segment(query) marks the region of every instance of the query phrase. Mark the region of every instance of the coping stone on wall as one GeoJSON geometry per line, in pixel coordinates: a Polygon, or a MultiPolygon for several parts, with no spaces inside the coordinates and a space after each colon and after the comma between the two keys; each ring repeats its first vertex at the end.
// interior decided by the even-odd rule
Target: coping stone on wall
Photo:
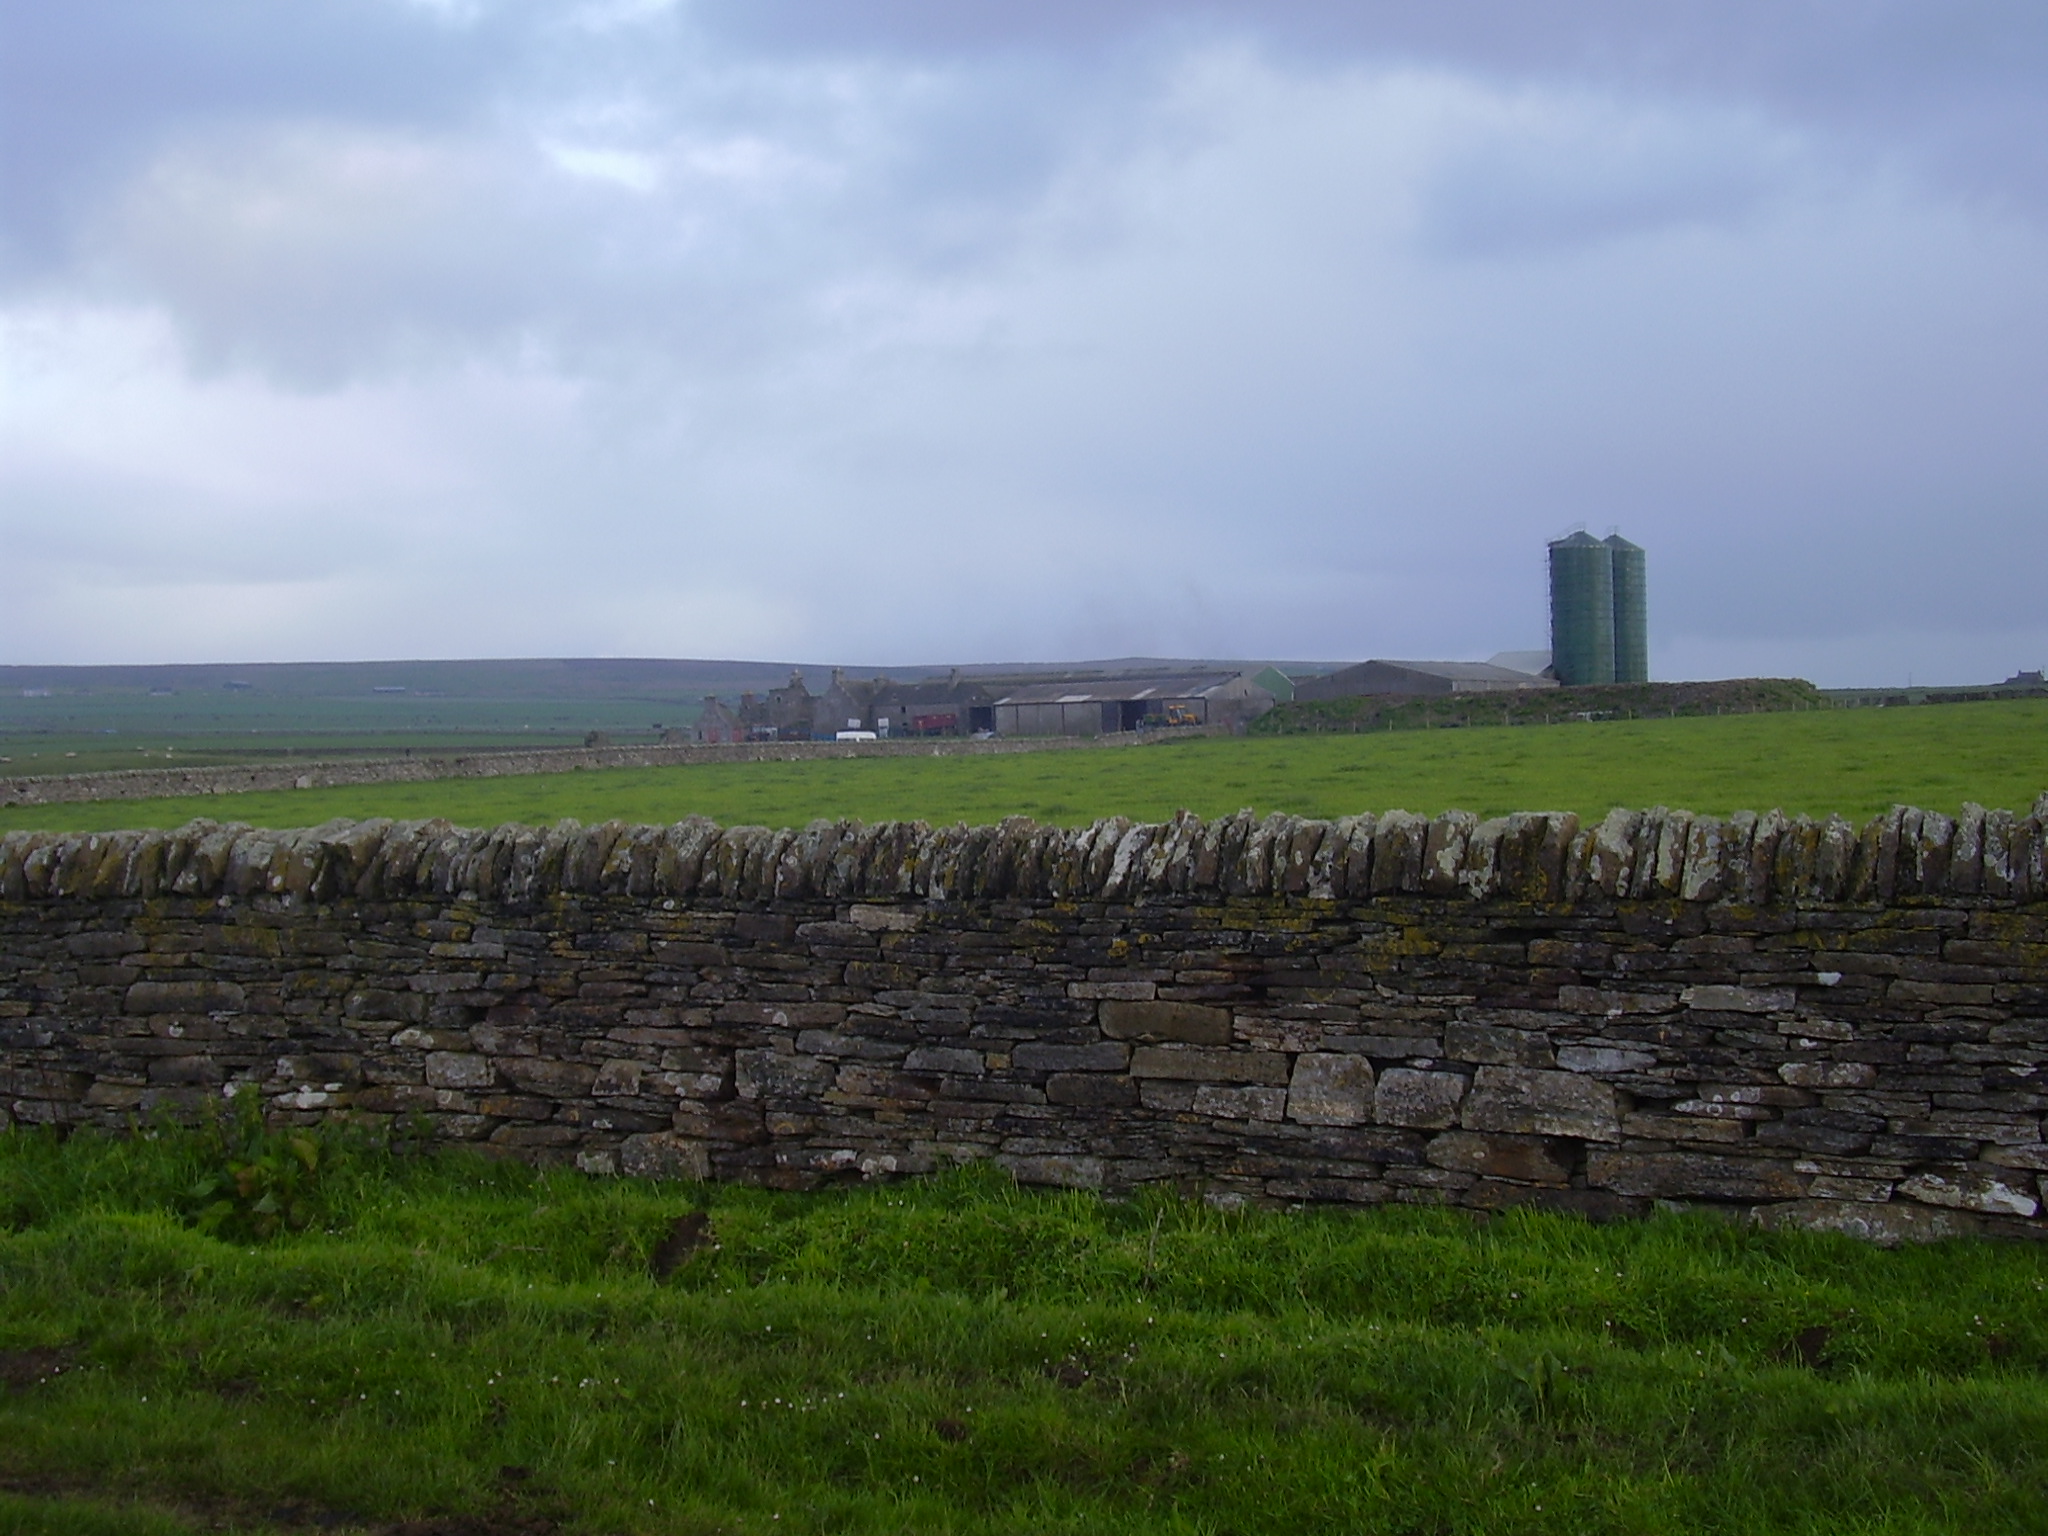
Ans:
{"type": "Polygon", "coordinates": [[[965,901],[1009,898],[1130,902],[1164,896],[1323,901],[1406,895],[1544,904],[1621,900],[1793,905],[1847,901],[1871,906],[1943,896],[2025,901],[2048,897],[2048,793],[2025,815],[1966,806],[1960,819],[1897,805],[1858,828],[1836,816],[1820,822],[1775,811],[1718,818],[1669,809],[1614,810],[1590,828],[1568,813],[1523,813],[1486,820],[1455,810],[1429,819],[1398,811],[1326,821],[1245,811],[1206,822],[1184,811],[1161,825],[1111,818],[1070,830],[1013,818],[991,827],[816,821],[801,829],[726,827],[695,817],[667,826],[605,824],[461,829],[444,820],[342,820],[284,832],[198,819],[174,830],[93,833],[11,832],[0,838],[0,900],[17,901],[280,895],[313,901],[456,897],[526,906],[563,894],[760,901],[826,899],[965,901]]]}

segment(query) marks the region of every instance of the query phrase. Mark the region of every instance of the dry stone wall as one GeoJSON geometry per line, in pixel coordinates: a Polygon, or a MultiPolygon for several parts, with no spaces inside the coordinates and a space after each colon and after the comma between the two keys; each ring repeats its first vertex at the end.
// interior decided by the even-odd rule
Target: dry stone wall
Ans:
{"type": "Polygon", "coordinates": [[[712,825],[459,829],[444,823],[340,823],[287,833],[200,822],[176,831],[0,839],[0,1119],[23,1125],[123,1125],[252,1086],[277,1118],[409,1119],[447,1138],[603,1171],[802,1186],[994,1159],[1029,1181],[1120,1191],[1161,1180],[1217,1200],[1542,1204],[1607,1217],[1675,1201],[1890,1241],[1971,1232],[2041,1237],[2048,1158],[2048,795],[2029,815],[1969,808],[1959,820],[1900,807],[1868,824],[1620,811],[1589,827],[1569,815],[1295,818],[943,828],[818,823],[796,832],[712,825]]]}
{"type": "Polygon", "coordinates": [[[343,786],[564,773],[572,771],[822,758],[961,755],[981,756],[1145,742],[1150,736],[1117,735],[1095,738],[937,738],[866,742],[812,741],[475,751],[390,758],[318,759],[298,758],[252,765],[139,768],[90,773],[0,777],[0,807],[317,789],[343,786]]]}

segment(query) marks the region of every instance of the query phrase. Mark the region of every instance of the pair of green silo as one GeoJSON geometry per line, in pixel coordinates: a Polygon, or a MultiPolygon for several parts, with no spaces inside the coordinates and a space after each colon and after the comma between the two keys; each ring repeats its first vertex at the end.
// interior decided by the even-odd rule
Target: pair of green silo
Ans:
{"type": "Polygon", "coordinates": [[[1616,534],[1602,541],[1581,530],[1550,544],[1552,666],[1561,683],[1568,685],[1648,681],[1645,550],[1616,534]]]}

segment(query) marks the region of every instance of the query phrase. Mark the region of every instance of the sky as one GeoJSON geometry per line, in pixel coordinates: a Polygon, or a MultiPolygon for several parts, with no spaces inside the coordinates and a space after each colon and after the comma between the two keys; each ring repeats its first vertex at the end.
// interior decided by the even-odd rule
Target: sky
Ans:
{"type": "Polygon", "coordinates": [[[0,0],[0,662],[35,663],[578,655],[797,657],[895,665],[1136,655],[1470,659],[1546,643],[1545,542],[1581,526],[1646,546],[1654,676],[1800,675],[1834,686],[1997,680],[2048,655],[2048,7],[2035,0],[1123,0],[64,0],[0,0]]]}

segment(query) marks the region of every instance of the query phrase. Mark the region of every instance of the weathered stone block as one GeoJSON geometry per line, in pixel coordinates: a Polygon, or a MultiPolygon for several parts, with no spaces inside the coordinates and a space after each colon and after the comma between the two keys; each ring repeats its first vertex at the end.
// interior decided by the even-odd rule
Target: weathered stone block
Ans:
{"type": "Polygon", "coordinates": [[[1053,1074],[1045,1084],[1047,1102],[1080,1107],[1124,1108],[1139,1104],[1139,1085],[1127,1077],[1097,1072],[1053,1074]]]}
{"type": "Polygon", "coordinates": [[[525,1092],[560,1099],[576,1098],[590,1092],[598,1071],[588,1064],[537,1057],[507,1057],[498,1062],[499,1070],[525,1092]]]}
{"type": "Polygon", "coordinates": [[[1460,890],[1460,873],[1471,834],[1478,824],[1478,818],[1469,812],[1448,811],[1429,822],[1422,858],[1422,891],[1433,896],[1451,896],[1460,890]]]}
{"type": "Polygon", "coordinates": [[[221,1065],[208,1057],[195,1055],[157,1058],[148,1063],[147,1074],[150,1082],[154,1084],[189,1085],[216,1084],[225,1081],[225,1073],[221,1065]]]}
{"type": "Polygon", "coordinates": [[[630,1177],[700,1182],[709,1179],[712,1171],[707,1143],[666,1131],[636,1134],[625,1137],[618,1150],[619,1170],[630,1177]]]}
{"type": "Polygon", "coordinates": [[[1585,867],[1585,879],[1588,886],[1601,895],[1612,898],[1626,894],[1635,865],[1637,837],[1643,814],[1615,807],[1591,832],[1585,867]]]}
{"type": "Polygon", "coordinates": [[[1674,1011],[1679,1005],[1676,995],[1658,992],[1630,991],[1573,985],[1559,987],[1559,1007],[1569,1012],[1615,1018],[1631,1015],[1664,1014],[1674,1011]]]}
{"type": "Polygon", "coordinates": [[[1274,1121],[1281,1119],[1287,1103],[1287,1091],[1277,1087],[1231,1087],[1205,1084],[1197,1088],[1192,1104],[1193,1113],[1228,1119],[1274,1121]]]}
{"type": "Polygon", "coordinates": [[[147,947],[146,941],[134,932],[118,931],[89,931],[72,935],[62,941],[62,949],[72,956],[84,959],[114,959],[145,951],[147,947]]]}
{"type": "Polygon", "coordinates": [[[1622,1128],[1624,1139],[1700,1141],[1714,1143],[1740,1142],[1745,1138],[1741,1123],[1712,1118],[1704,1118],[1649,1112],[1635,1112],[1623,1115],[1622,1128]]]}
{"type": "Polygon", "coordinates": [[[1571,1072],[1492,1066],[1482,1066],[1475,1075],[1473,1086],[1462,1107],[1462,1125],[1473,1130],[1564,1136],[1603,1142],[1619,1141],[1620,1102],[1609,1085],[1571,1072]]]}
{"type": "Polygon", "coordinates": [[[1099,1004],[1101,1031],[1112,1039],[1156,1042],[1173,1041],[1197,1045],[1227,1045],[1232,1038],[1232,1016],[1228,1009],[1189,1002],[1109,1000],[1099,1004]]]}
{"type": "Polygon", "coordinates": [[[848,909],[847,920],[859,928],[875,932],[915,932],[922,920],[922,913],[915,908],[856,904],[848,909]]]}
{"type": "Polygon", "coordinates": [[[1104,1161],[1098,1157],[1066,1155],[1043,1155],[1039,1156],[998,1156],[994,1162],[1006,1169],[1020,1183],[1093,1190],[1101,1190],[1107,1181],[1104,1161]]]}
{"type": "Polygon", "coordinates": [[[1326,1052],[1306,1052],[1297,1056],[1289,1085],[1286,1109],[1287,1117],[1302,1124],[1344,1126],[1365,1124],[1373,1121],[1377,1082],[1370,1061],[1361,1056],[1326,1052]]]}
{"type": "Polygon", "coordinates": [[[246,995],[243,986],[227,981],[139,981],[128,987],[123,1002],[125,1012],[136,1014],[236,1012],[245,1007],[246,995]]]}
{"type": "Polygon", "coordinates": [[[1651,1051],[1617,1047],[1573,1044],[1559,1047],[1556,1053],[1556,1065],[1562,1070],[1591,1075],[1605,1075],[1645,1071],[1657,1065],[1657,1056],[1651,1051]]]}
{"type": "Polygon", "coordinates": [[[362,1021],[417,1021],[425,1017],[429,1000],[414,993],[382,988],[350,991],[346,997],[343,1008],[345,1018],[362,1021]]]}
{"type": "Polygon", "coordinates": [[[1919,1173],[1899,1183],[1898,1194],[1924,1204],[1989,1214],[2030,1218],[2037,1214],[2040,1202],[2016,1180],[2009,1180],[1975,1169],[1954,1165],[1919,1173]]]}
{"type": "Polygon", "coordinates": [[[1759,1225],[1769,1229],[1790,1229],[1837,1233],[1887,1248],[1906,1243],[1930,1242],[1968,1235],[1978,1230],[1977,1218],[1959,1212],[1899,1202],[1874,1203],[1821,1199],[1804,1199],[1761,1207],[1753,1214],[1759,1225]]]}
{"type": "Polygon", "coordinates": [[[1710,1083],[1700,1085],[1697,1098],[1706,1103],[1793,1108],[1811,1105],[1814,1101],[1811,1093],[1789,1084],[1751,1083],[1710,1083]]]}
{"type": "Polygon", "coordinates": [[[1711,984],[1686,987],[1681,994],[1682,1005],[1693,1010],[1750,1013],[1788,1012],[1796,1006],[1796,993],[1790,988],[1754,988],[1736,985],[1711,984]]]}
{"type": "Polygon", "coordinates": [[[598,1070],[590,1091],[598,1097],[631,1097],[641,1093],[643,1079],[649,1071],[648,1063],[636,1060],[617,1058],[605,1061],[598,1070]]]}
{"type": "Polygon", "coordinates": [[[1991,1147],[1985,1150],[1981,1161],[2002,1167],[2048,1174],[2048,1144],[2033,1143],[1991,1147]]]}
{"type": "Polygon", "coordinates": [[[1925,982],[1901,978],[1890,983],[1887,996],[1891,1002],[1940,1007],[1968,1006],[1989,1007],[1997,1002],[1997,988],[1989,984],[1925,982]]]}
{"type": "Polygon", "coordinates": [[[468,1030],[408,1027],[396,1031],[390,1038],[390,1044],[394,1049],[442,1052],[468,1052],[474,1042],[468,1030]]]}
{"type": "Polygon", "coordinates": [[[1151,1001],[1157,997],[1158,983],[1149,980],[1076,981],[1067,985],[1067,996],[1080,1001],[1151,1001]]]}
{"type": "Polygon", "coordinates": [[[910,1073],[926,1073],[963,1076],[980,1076],[986,1073],[986,1064],[981,1051],[962,1048],[926,1046],[911,1050],[903,1060],[903,1070],[910,1073]]]}
{"type": "Polygon", "coordinates": [[[1587,1184],[1626,1195],[1662,1198],[1700,1198],[1754,1201],[1796,1200],[1806,1194],[1806,1181],[1788,1162],[1691,1152],[1637,1153],[1593,1149],[1587,1156],[1587,1184]]]}
{"type": "Polygon", "coordinates": [[[1778,1070],[1779,1078],[1790,1086],[1813,1089],[1850,1089],[1871,1087],[1878,1082],[1878,1071],[1875,1065],[1862,1062],[1802,1061],[1783,1064],[1778,1070]]]}
{"type": "Polygon", "coordinates": [[[1809,1199],[1884,1202],[1892,1197],[1895,1181],[1883,1179],[1846,1177],[1822,1174],[1812,1178],[1808,1188],[1809,1199]]]}
{"type": "Polygon", "coordinates": [[[1391,1068],[1379,1077],[1375,1095],[1375,1118],[1382,1124],[1419,1129],[1443,1128],[1456,1124],[1459,1106],[1467,1090],[1467,1080],[1459,1074],[1406,1068],[1391,1068]]]}
{"type": "Polygon", "coordinates": [[[1118,1042],[1105,1042],[1085,1045],[1063,1045],[1038,1042],[1027,1042],[1016,1047],[1012,1054],[1012,1063],[1020,1071],[1085,1072],[1122,1072],[1129,1066],[1130,1048],[1118,1042]]]}
{"type": "Polygon", "coordinates": [[[357,1108],[370,1113],[414,1115],[428,1112],[438,1108],[438,1096],[432,1088],[415,1085],[391,1084],[367,1088],[356,1096],[357,1108]]]}
{"type": "Polygon", "coordinates": [[[1506,1028],[1460,1021],[1446,1024],[1444,1035],[1444,1053],[1450,1060],[1508,1066],[1548,1067],[1554,1064],[1551,1044],[1543,1034],[1530,1030],[1506,1028]]]}
{"type": "Polygon", "coordinates": [[[497,1080],[496,1071],[489,1057],[473,1053],[451,1052],[429,1052],[425,1064],[425,1077],[429,1086],[457,1090],[482,1090],[494,1086],[497,1080]]]}
{"type": "Polygon", "coordinates": [[[1574,1158],[1570,1144],[1549,1138],[1497,1134],[1489,1135],[1453,1130],[1431,1139],[1426,1152],[1427,1160],[1436,1167],[1523,1183],[1563,1185],[1569,1182],[1574,1158]]]}
{"type": "Polygon", "coordinates": [[[1287,1059],[1282,1053],[1263,1051],[1237,1051],[1186,1045],[1143,1046],[1133,1052],[1129,1070],[1132,1077],[1231,1083],[1284,1084],[1289,1076],[1287,1059]]]}
{"type": "Polygon", "coordinates": [[[735,916],[731,931],[734,939],[761,944],[786,944],[795,937],[795,919],[787,913],[772,913],[741,912],[735,916]]]}
{"type": "Polygon", "coordinates": [[[1776,1118],[1773,1110],[1760,1104],[1701,1099],[1685,1099],[1672,1104],[1674,1115],[1726,1121],[1766,1121],[1776,1118]]]}
{"type": "Polygon", "coordinates": [[[744,1049],[735,1052],[735,1084],[738,1097],[748,1100],[767,1097],[817,1097],[832,1087],[837,1070],[831,1062],[811,1057],[786,1054],[770,1049],[744,1049]]]}

